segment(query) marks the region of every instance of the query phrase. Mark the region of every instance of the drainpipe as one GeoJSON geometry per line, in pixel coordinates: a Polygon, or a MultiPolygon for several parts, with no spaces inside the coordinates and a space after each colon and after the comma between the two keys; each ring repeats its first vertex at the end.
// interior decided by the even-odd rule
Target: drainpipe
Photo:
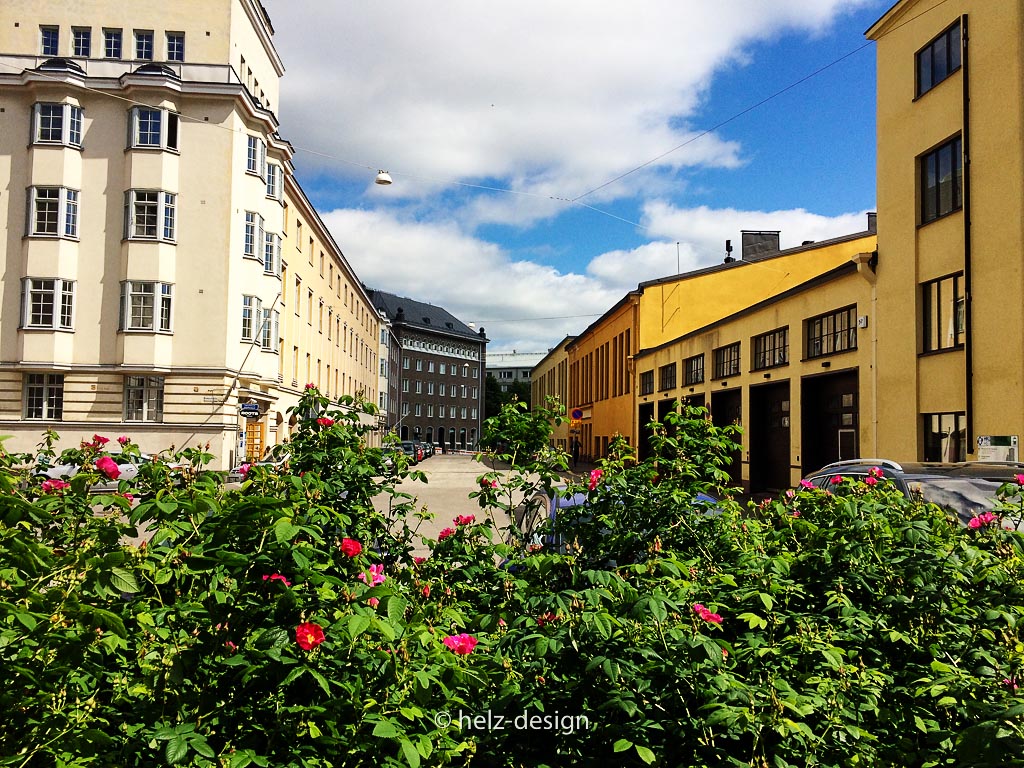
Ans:
{"type": "Polygon", "coordinates": [[[878,336],[877,323],[877,276],[875,270],[877,263],[877,250],[872,253],[857,253],[851,259],[857,266],[858,274],[870,284],[871,288],[869,323],[871,330],[871,356],[872,378],[871,418],[872,447],[871,456],[878,456],[878,380],[877,347],[878,336]]]}
{"type": "Polygon", "coordinates": [[[968,29],[968,17],[965,13],[961,18],[962,99],[963,121],[961,137],[963,177],[962,187],[964,268],[964,290],[965,312],[964,343],[965,365],[965,419],[967,454],[976,453],[974,433],[973,394],[973,344],[972,321],[972,260],[970,158],[969,139],[970,135],[968,29]]]}

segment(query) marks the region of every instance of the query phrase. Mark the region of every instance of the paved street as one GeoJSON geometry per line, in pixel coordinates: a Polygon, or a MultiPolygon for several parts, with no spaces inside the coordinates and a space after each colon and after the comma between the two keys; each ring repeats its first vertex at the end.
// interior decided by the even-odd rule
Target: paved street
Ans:
{"type": "MultiPolygon", "coordinates": [[[[468,494],[478,488],[477,477],[490,470],[486,464],[476,462],[472,455],[435,454],[415,467],[427,476],[428,483],[407,480],[399,486],[399,490],[415,496],[417,507],[423,507],[435,515],[434,519],[422,522],[417,530],[420,535],[435,539],[442,529],[453,525],[453,518],[459,515],[474,515],[481,521],[483,513],[476,499],[469,499],[468,494]]],[[[375,504],[379,510],[386,511],[389,497],[382,495],[377,497],[375,504]]],[[[500,529],[508,525],[508,517],[500,513],[494,520],[496,528],[500,529]]]]}

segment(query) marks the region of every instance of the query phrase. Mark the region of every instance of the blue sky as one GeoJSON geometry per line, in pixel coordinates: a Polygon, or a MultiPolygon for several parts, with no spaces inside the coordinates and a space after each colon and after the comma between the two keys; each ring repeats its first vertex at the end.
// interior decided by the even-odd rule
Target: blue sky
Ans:
{"type": "Polygon", "coordinates": [[[781,229],[783,247],[862,230],[875,202],[875,51],[862,34],[889,6],[888,0],[733,0],[723,3],[647,0],[640,4],[565,0],[557,4],[530,0],[504,8],[446,0],[424,5],[407,0],[375,3],[264,0],[276,28],[275,42],[288,70],[282,83],[281,133],[299,149],[295,159],[299,179],[361,279],[368,285],[445,307],[463,321],[486,325],[491,351],[545,351],[566,335],[579,332],[639,282],[719,262],[727,237],[737,243],[741,229],[781,229]],[[575,198],[687,141],[686,146],[579,200],[604,213],[552,198],[575,198]],[[835,65],[704,136],[696,137],[847,54],[835,65]],[[387,168],[396,182],[388,188],[372,184],[376,168],[387,168]]]}

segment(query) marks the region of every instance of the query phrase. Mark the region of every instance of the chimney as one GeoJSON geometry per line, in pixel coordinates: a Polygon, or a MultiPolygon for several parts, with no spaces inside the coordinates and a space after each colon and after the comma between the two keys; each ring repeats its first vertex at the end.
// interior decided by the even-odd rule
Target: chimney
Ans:
{"type": "Polygon", "coordinates": [[[741,258],[745,260],[777,254],[780,250],[779,231],[757,231],[741,230],[742,246],[741,258]]]}
{"type": "Polygon", "coordinates": [[[867,214],[868,222],[867,231],[873,233],[877,233],[877,212],[870,212],[867,214]]]}

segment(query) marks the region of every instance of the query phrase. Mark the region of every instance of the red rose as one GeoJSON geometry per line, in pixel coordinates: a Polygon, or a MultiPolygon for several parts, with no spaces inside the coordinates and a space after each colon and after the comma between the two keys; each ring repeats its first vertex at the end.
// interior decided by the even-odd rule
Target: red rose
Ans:
{"type": "Polygon", "coordinates": [[[361,544],[357,541],[347,538],[343,538],[341,545],[341,550],[343,554],[349,557],[353,557],[359,555],[362,550],[361,544]]]}
{"type": "Polygon", "coordinates": [[[422,594],[424,598],[429,598],[430,592],[430,586],[429,584],[425,585],[422,590],[422,594]]]}
{"type": "Polygon", "coordinates": [[[334,424],[334,420],[330,418],[325,417],[317,418],[317,424],[323,427],[329,427],[334,424]]]}
{"type": "Polygon", "coordinates": [[[452,520],[459,526],[468,525],[475,522],[475,515],[460,515],[452,520]]]}
{"type": "Polygon", "coordinates": [[[441,541],[451,536],[455,533],[454,529],[450,527],[446,527],[440,532],[438,537],[438,541],[441,541]]]}
{"type": "Polygon", "coordinates": [[[296,640],[302,649],[307,650],[311,650],[323,642],[325,638],[323,628],[318,624],[311,622],[307,622],[299,625],[296,629],[296,640]]]}
{"type": "Polygon", "coordinates": [[[95,461],[96,467],[113,480],[117,479],[121,473],[117,464],[108,456],[103,456],[95,461]]]}

